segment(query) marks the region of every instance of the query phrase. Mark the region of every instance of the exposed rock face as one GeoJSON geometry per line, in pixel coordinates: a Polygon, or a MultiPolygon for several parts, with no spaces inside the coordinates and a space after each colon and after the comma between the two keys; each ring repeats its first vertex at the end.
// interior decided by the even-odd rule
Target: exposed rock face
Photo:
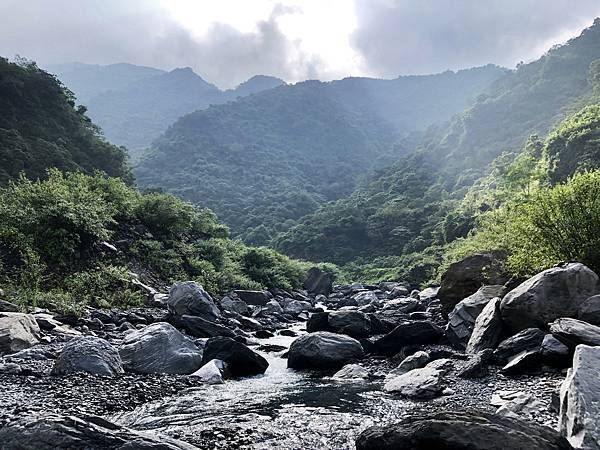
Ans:
{"type": "Polygon", "coordinates": [[[175,320],[174,324],[183,329],[189,334],[196,337],[207,338],[218,336],[234,337],[235,333],[231,330],[223,326],[196,316],[183,315],[175,320]]]}
{"type": "Polygon", "coordinates": [[[502,300],[501,309],[502,318],[511,330],[515,332],[527,328],[534,327],[543,328],[548,323],[562,317],[577,317],[578,311],[582,303],[591,296],[599,293],[598,276],[591,270],[580,263],[570,263],[546,270],[529,279],[508,293],[502,300]]]}
{"type": "Polygon", "coordinates": [[[444,388],[443,383],[443,377],[445,370],[441,367],[437,361],[433,361],[438,364],[429,364],[422,368],[417,368],[396,377],[389,379],[384,386],[385,391],[401,395],[402,396],[415,399],[424,399],[433,398],[441,394],[444,388]]]}
{"type": "Polygon", "coordinates": [[[506,450],[511,449],[544,450],[571,450],[569,443],[554,430],[527,422],[480,411],[449,411],[426,414],[413,414],[396,424],[383,427],[371,427],[361,433],[356,440],[357,450],[432,450],[436,449],[461,450],[506,450]]]}
{"type": "Polygon", "coordinates": [[[505,364],[511,356],[512,357],[523,351],[539,348],[546,335],[543,331],[537,328],[527,328],[501,342],[498,346],[494,353],[494,355],[498,362],[505,364]]]}
{"type": "Polygon", "coordinates": [[[348,336],[321,331],[304,335],[297,339],[291,344],[288,355],[288,367],[296,369],[312,369],[323,370],[338,369],[350,362],[360,359],[365,355],[362,346],[358,341],[348,336]]]}
{"type": "Polygon", "coordinates": [[[112,376],[124,372],[120,355],[116,349],[107,341],[97,337],[87,336],[74,339],[67,344],[55,362],[52,371],[52,375],[63,375],[80,372],[84,372],[106,376],[112,376]]]}
{"type": "Polygon", "coordinates": [[[503,329],[503,325],[500,313],[500,298],[494,298],[486,305],[476,320],[472,334],[467,345],[466,352],[471,354],[475,354],[487,348],[495,348],[501,338],[503,329]]]}
{"type": "Polygon", "coordinates": [[[230,375],[227,363],[221,360],[215,359],[209,361],[201,367],[199,370],[190,375],[195,376],[200,378],[204,382],[208,384],[223,384],[225,379],[230,375]]]}
{"type": "Polygon", "coordinates": [[[595,346],[600,346],[600,327],[575,319],[567,318],[562,318],[554,321],[550,326],[550,331],[557,339],[573,348],[580,344],[595,346]]]}
{"type": "Polygon", "coordinates": [[[362,312],[354,311],[335,311],[328,314],[328,326],[330,330],[336,333],[345,334],[355,338],[363,338],[369,336],[371,329],[371,322],[368,316],[362,312]]]}
{"type": "Polygon", "coordinates": [[[600,348],[581,345],[576,348],[573,360],[573,367],[569,370],[565,380],[561,386],[560,401],[559,427],[561,434],[567,438],[573,447],[577,449],[594,450],[600,449],[600,377],[598,377],[598,371],[600,367],[600,348]]]}
{"type": "Polygon", "coordinates": [[[262,374],[267,370],[269,364],[261,355],[251,350],[243,344],[228,337],[216,337],[208,340],[204,349],[203,363],[207,363],[213,359],[217,359],[225,362],[232,376],[237,377],[250,376],[262,374]]]}
{"type": "Polygon", "coordinates": [[[482,254],[469,256],[461,261],[451,264],[447,271],[442,275],[440,288],[437,295],[443,306],[442,312],[447,315],[458,302],[473,294],[483,285],[502,285],[508,281],[509,277],[503,267],[503,255],[494,253],[496,254],[482,254]]]}
{"type": "Polygon", "coordinates": [[[439,327],[432,323],[427,321],[416,321],[412,322],[406,322],[399,325],[389,333],[379,339],[374,343],[376,348],[380,353],[385,354],[392,355],[400,351],[403,346],[418,344],[432,344],[437,343],[443,334],[443,330],[439,327]]]}
{"type": "Polygon", "coordinates": [[[304,288],[309,292],[314,294],[329,295],[332,290],[332,280],[331,275],[316,267],[312,267],[308,272],[307,280],[304,283],[304,288]]]}
{"type": "Polygon", "coordinates": [[[357,364],[348,364],[334,374],[332,378],[340,380],[364,380],[369,378],[369,374],[368,370],[361,366],[357,364]]]}
{"type": "Polygon", "coordinates": [[[580,306],[578,312],[577,318],[585,322],[595,325],[600,325],[600,295],[595,295],[585,300],[580,306]]]}
{"type": "Polygon", "coordinates": [[[168,310],[175,316],[181,316],[186,315],[195,316],[199,316],[207,320],[214,321],[219,317],[220,313],[213,300],[208,293],[204,290],[202,286],[192,281],[188,281],[174,284],[171,288],[168,303],[168,310]]]}
{"type": "Polygon", "coordinates": [[[498,285],[492,285],[490,286],[482,286],[478,291],[466,298],[460,301],[449,314],[448,319],[448,324],[446,328],[446,336],[453,346],[463,349],[465,348],[472,333],[475,322],[480,313],[493,297],[501,297],[504,291],[504,286],[498,285]]]}
{"type": "Polygon", "coordinates": [[[197,448],[186,443],[164,436],[158,435],[154,432],[148,433],[135,431],[117,425],[99,417],[89,416],[84,419],[68,416],[61,416],[53,414],[22,418],[0,428],[0,441],[4,450],[76,449],[147,450],[192,450],[197,448]]]}
{"type": "Polygon", "coordinates": [[[190,374],[196,371],[202,365],[202,351],[188,338],[182,334],[170,324],[164,322],[160,322],[148,326],[141,330],[132,332],[126,335],[118,350],[126,370],[139,373],[155,373],[190,374]]]}
{"type": "Polygon", "coordinates": [[[0,354],[8,354],[17,352],[38,343],[38,338],[40,330],[33,316],[28,314],[9,312],[2,312],[0,315],[0,354]]]}
{"type": "Polygon", "coordinates": [[[265,291],[240,290],[239,290],[234,291],[234,293],[237,294],[240,299],[249,305],[263,306],[267,304],[271,297],[269,293],[265,291]]]}

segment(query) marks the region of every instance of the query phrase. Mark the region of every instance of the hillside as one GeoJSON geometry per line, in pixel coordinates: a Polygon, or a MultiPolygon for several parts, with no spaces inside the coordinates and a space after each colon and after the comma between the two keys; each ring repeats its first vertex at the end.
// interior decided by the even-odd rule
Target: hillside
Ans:
{"type": "Polygon", "coordinates": [[[361,178],[372,169],[388,166],[416,143],[419,135],[435,120],[446,120],[462,109],[492,81],[505,71],[493,65],[481,68],[422,77],[403,77],[393,80],[380,80],[351,78],[329,83],[310,81],[273,89],[220,106],[214,106],[181,118],[156,142],[151,151],[135,168],[140,187],[161,187],[194,202],[211,208],[231,227],[234,234],[251,243],[267,244],[274,235],[287,229],[299,218],[313,211],[321,204],[350,194],[361,178]]]}
{"type": "Polygon", "coordinates": [[[324,206],[277,240],[277,248],[291,255],[314,260],[326,259],[338,263],[354,261],[365,263],[374,261],[373,266],[390,268],[390,272],[415,268],[429,276],[432,268],[439,264],[438,247],[466,234],[473,225],[473,218],[455,210],[456,205],[474,181],[486,174],[492,161],[503,151],[520,152],[531,133],[545,136],[564,116],[589,102],[592,88],[588,80],[591,64],[600,57],[600,20],[564,45],[553,48],[539,60],[521,66],[497,80],[463,114],[457,115],[446,129],[433,130],[420,148],[402,158],[393,166],[380,172],[348,198],[324,206]]]}
{"type": "Polygon", "coordinates": [[[109,175],[131,180],[131,175],[124,150],[107,142],[100,136],[97,128],[85,114],[85,108],[75,108],[74,97],[60,82],[51,75],[39,69],[34,63],[24,62],[17,64],[0,57],[0,184],[5,184],[8,180],[17,177],[22,171],[29,178],[45,177],[47,168],[54,167],[67,171],[80,170],[90,173],[99,169],[109,175]]]}

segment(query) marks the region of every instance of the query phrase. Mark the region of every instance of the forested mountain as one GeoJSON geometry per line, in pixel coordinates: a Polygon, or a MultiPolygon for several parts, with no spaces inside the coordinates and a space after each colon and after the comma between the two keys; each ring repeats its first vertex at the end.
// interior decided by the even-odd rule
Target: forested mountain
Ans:
{"type": "Polygon", "coordinates": [[[90,173],[99,169],[109,175],[131,180],[131,176],[125,150],[106,142],[99,134],[97,128],[85,114],[85,108],[75,108],[74,96],[53,76],[41,70],[33,63],[28,62],[12,63],[0,57],[0,184],[4,184],[10,179],[18,176],[22,171],[28,178],[38,178],[46,176],[46,168],[53,167],[68,171],[79,170],[90,173]]]}
{"type": "MultiPolygon", "coordinates": [[[[544,136],[567,114],[592,101],[593,82],[600,56],[600,20],[591,27],[564,45],[554,47],[538,60],[524,65],[498,79],[463,113],[454,118],[448,127],[432,131],[421,147],[400,159],[397,163],[373,176],[369,182],[346,199],[325,205],[277,240],[277,247],[292,255],[315,260],[326,259],[339,263],[376,261],[371,266],[407,270],[414,268],[421,276],[439,263],[439,247],[466,234],[473,225],[472,212],[465,213],[457,209],[457,204],[474,181],[489,172],[491,162],[504,151],[519,153],[532,133],[544,136]]],[[[591,145],[585,153],[589,156],[596,149],[591,145]]],[[[574,154],[564,161],[574,161],[574,154]]],[[[569,168],[561,176],[572,172],[569,168]]]]}
{"type": "Polygon", "coordinates": [[[251,243],[266,244],[275,234],[289,228],[296,220],[313,211],[323,202],[338,199],[351,193],[361,177],[373,168],[386,167],[415,145],[417,136],[435,121],[446,120],[469,104],[485,87],[505,72],[494,65],[480,68],[420,77],[403,77],[393,80],[378,80],[363,78],[351,78],[329,83],[311,81],[276,88],[230,103],[195,112],[180,119],[158,141],[135,169],[139,184],[144,187],[161,187],[194,202],[211,208],[231,227],[234,233],[251,243]]]}
{"type": "Polygon", "coordinates": [[[53,66],[49,68],[68,87],[76,94],[78,103],[84,104],[88,109],[89,116],[100,126],[108,140],[116,144],[126,146],[134,159],[175,121],[185,114],[207,107],[211,104],[219,104],[284,84],[283,80],[274,77],[256,76],[243,83],[237,88],[224,91],[207,82],[189,68],[181,68],[168,72],[152,68],[127,64],[115,64],[104,66],[73,63],[53,66]]]}

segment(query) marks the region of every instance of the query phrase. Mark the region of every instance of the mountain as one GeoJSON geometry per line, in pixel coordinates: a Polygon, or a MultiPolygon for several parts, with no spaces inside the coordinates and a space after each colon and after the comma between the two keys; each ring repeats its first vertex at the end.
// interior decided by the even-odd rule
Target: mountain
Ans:
{"type": "Polygon", "coordinates": [[[121,177],[131,182],[131,175],[124,150],[107,142],[100,136],[96,127],[85,114],[85,108],[75,108],[74,98],[55,77],[40,69],[33,63],[12,63],[0,57],[0,184],[5,184],[8,180],[16,178],[22,171],[29,178],[44,178],[48,168],[53,167],[68,171],[81,170],[88,173],[100,170],[112,176],[121,177]]]}
{"type": "Polygon", "coordinates": [[[473,225],[473,218],[456,212],[455,206],[475,180],[489,172],[491,163],[504,151],[519,153],[531,134],[544,136],[564,117],[589,102],[592,89],[589,79],[591,67],[595,67],[600,56],[600,19],[593,26],[565,44],[551,49],[537,61],[523,65],[499,78],[463,113],[456,116],[448,126],[431,131],[423,144],[390,167],[379,172],[349,197],[323,206],[313,214],[303,218],[299,224],[277,240],[276,247],[291,255],[313,260],[325,259],[339,263],[354,261],[367,262],[379,258],[376,264],[385,267],[409,266],[407,255],[413,254],[420,265],[429,256],[435,261],[436,248],[466,234],[473,225]]]}
{"type": "Polygon", "coordinates": [[[235,89],[231,89],[224,92],[225,96],[231,100],[250,95],[286,84],[282,79],[273,76],[257,75],[240,84],[235,89]]]}
{"type": "Polygon", "coordinates": [[[267,244],[275,234],[286,230],[298,219],[316,209],[319,204],[346,196],[356,187],[361,177],[372,169],[388,166],[416,143],[419,135],[436,120],[446,120],[465,108],[485,87],[504,73],[504,69],[492,66],[422,77],[401,77],[394,80],[378,80],[363,78],[352,78],[326,83],[310,81],[275,88],[222,105],[214,105],[203,111],[197,111],[180,119],[157,141],[135,169],[140,186],[150,188],[161,187],[193,202],[212,208],[236,235],[253,244],[267,244]]]}

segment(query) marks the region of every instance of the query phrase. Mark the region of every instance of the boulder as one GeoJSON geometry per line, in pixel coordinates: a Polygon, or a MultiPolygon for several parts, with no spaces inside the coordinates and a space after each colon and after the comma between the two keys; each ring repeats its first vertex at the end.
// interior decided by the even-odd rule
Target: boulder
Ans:
{"type": "Polygon", "coordinates": [[[227,365],[230,372],[233,377],[240,377],[257,375],[262,374],[266,371],[269,365],[265,358],[250,349],[245,345],[233,339],[226,337],[215,337],[208,340],[204,349],[203,362],[205,364],[214,359],[224,361],[227,365]]]}
{"type": "Polygon", "coordinates": [[[379,339],[374,343],[378,352],[388,355],[393,355],[400,351],[403,346],[419,344],[417,345],[436,344],[443,335],[443,330],[433,323],[426,321],[415,321],[413,322],[406,322],[399,325],[390,332],[379,339]]]}
{"type": "Polygon", "coordinates": [[[593,271],[580,263],[569,263],[543,271],[529,279],[508,293],[503,299],[501,305],[501,312],[503,320],[513,332],[532,327],[544,328],[548,323],[562,317],[576,317],[581,304],[591,296],[600,293],[598,282],[599,278],[593,271]]]}
{"type": "Polygon", "coordinates": [[[460,411],[455,410],[429,413],[412,413],[396,424],[371,427],[362,432],[356,440],[356,450],[431,450],[436,449],[459,450],[572,450],[568,442],[554,430],[530,422],[497,415],[493,413],[474,410],[460,411]]]}
{"type": "Polygon", "coordinates": [[[409,289],[405,286],[401,285],[393,287],[388,297],[389,298],[393,299],[401,297],[406,297],[410,294],[409,289]]]}
{"type": "Polygon", "coordinates": [[[328,328],[335,333],[345,334],[357,339],[361,338],[368,337],[371,331],[371,322],[369,316],[364,313],[356,311],[335,311],[328,314],[328,328]]]}
{"type": "Polygon", "coordinates": [[[197,371],[191,374],[191,376],[199,377],[202,381],[208,384],[223,384],[225,379],[230,375],[227,363],[218,359],[214,359],[209,361],[205,364],[197,371]]]}
{"type": "Polygon", "coordinates": [[[504,263],[503,255],[496,253],[488,253],[470,256],[458,262],[451,264],[447,270],[442,274],[440,288],[437,295],[442,304],[442,312],[447,315],[458,302],[473,294],[483,285],[504,285],[510,278],[503,267],[504,263]]]}
{"type": "Polygon", "coordinates": [[[235,337],[235,333],[228,328],[197,316],[182,315],[184,316],[175,318],[174,323],[177,327],[184,329],[191,336],[202,338],[208,338],[218,336],[235,337]]]}
{"type": "Polygon", "coordinates": [[[538,328],[528,328],[521,331],[515,335],[506,339],[500,343],[494,353],[495,358],[499,363],[504,364],[512,357],[526,350],[538,349],[547,334],[538,328]]]}
{"type": "Polygon", "coordinates": [[[124,372],[121,358],[116,348],[111,345],[108,341],[94,336],[87,336],[74,339],[67,343],[56,360],[52,369],[51,375],[66,375],[79,372],[84,372],[98,375],[109,376],[113,376],[124,372]]]}
{"type": "Polygon", "coordinates": [[[306,312],[312,310],[312,306],[310,302],[289,298],[285,298],[280,301],[284,313],[294,316],[301,314],[302,312],[306,312]]]}
{"type": "Polygon", "coordinates": [[[214,321],[220,316],[220,312],[209,294],[204,290],[202,286],[192,281],[188,281],[174,284],[171,288],[169,294],[168,307],[169,311],[176,317],[180,317],[184,315],[199,316],[208,320],[214,321]]]}
{"type": "Polygon", "coordinates": [[[0,440],[3,450],[34,450],[57,449],[76,449],[147,450],[195,450],[194,446],[154,432],[142,432],[129,429],[95,416],[87,416],[83,419],[72,416],[62,416],[46,412],[44,415],[22,417],[12,421],[0,428],[0,440]]]}
{"type": "Polygon", "coordinates": [[[307,322],[306,327],[308,332],[311,333],[319,331],[329,331],[329,324],[328,320],[330,312],[317,312],[311,314],[307,322]]]}
{"type": "Polygon", "coordinates": [[[439,291],[439,287],[429,287],[419,292],[418,298],[422,301],[429,302],[436,298],[437,298],[438,293],[439,291]]]}
{"type": "Polygon", "coordinates": [[[487,348],[495,348],[499,341],[502,335],[503,327],[502,320],[500,314],[500,298],[494,298],[486,305],[476,320],[473,331],[466,347],[466,352],[470,354],[475,354],[487,348]]]}
{"type": "Polygon", "coordinates": [[[535,349],[525,350],[511,358],[507,364],[502,368],[502,372],[509,375],[518,375],[528,373],[534,373],[540,371],[542,364],[542,359],[538,348],[535,349]]]}
{"type": "Polygon", "coordinates": [[[394,393],[412,399],[428,399],[440,396],[444,388],[443,381],[444,383],[443,375],[445,374],[445,370],[436,365],[429,364],[424,367],[411,370],[401,375],[391,378],[385,383],[384,388],[386,392],[394,393]]]}
{"type": "Polygon", "coordinates": [[[414,369],[421,368],[427,365],[431,360],[429,353],[422,351],[417,351],[412,355],[408,356],[394,369],[388,374],[388,377],[393,377],[401,375],[410,371],[414,369]]]}
{"type": "Polygon", "coordinates": [[[278,314],[282,314],[284,313],[284,309],[282,307],[276,300],[273,299],[268,301],[266,305],[264,306],[264,310],[267,312],[278,314]]]}
{"type": "Polygon", "coordinates": [[[595,295],[585,300],[579,307],[577,315],[578,319],[591,324],[600,326],[600,295],[595,295]]]}
{"type": "Polygon", "coordinates": [[[363,292],[360,292],[356,294],[352,297],[356,302],[357,306],[363,306],[368,305],[374,302],[378,302],[380,300],[379,299],[375,292],[371,291],[367,291],[363,292]]]}
{"type": "Polygon", "coordinates": [[[296,369],[310,369],[325,370],[338,369],[350,362],[361,359],[364,355],[363,349],[360,343],[356,340],[348,336],[322,331],[301,336],[291,344],[288,354],[288,367],[296,369]]]}
{"type": "Polygon", "coordinates": [[[38,338],[40,330],[33,316],[28,314],[9,312],[0,312],[0,354],[11,354],[30,347],[38,343],[38,338]]]}
{"type": "Polygon", "coordinates": [[[270,292],[265,291],[243,290],[235,290],[234,293],[244,302],[249,305],[261,306],[265,306],[271,298],[270,292]]]}
{"type": "Polygon", "coordinates": [[[571,364],[571,353],[570,349],[551,334],[546,334],[539,349],[540,354],[545,362],[562,367],[569,367],[571,364]]]}
{"type": "Polygon", "coordinates": [[[313,294],[319,294],[328,296],[331,293],[333,280],[330,274],[322,270],[317,267],[312,267],[314,268],[309,269],[307,277],[303,285],[305,289],[309,292],[313,294]]]}
{"type": "Polygon", "coordinates": [[[332,379],[343,380],[364,380],[369,378],[369,374],[368,370],[361,366],[357,364],[348,364],[341,369],[333,375],[332,379]]]}
{"type": "Polygon", "coordinates": [[[473,294],[459,302],[448,315],[448,323],[446,327],[446,335],[451,344],[456,347],[462,349],[466,348],[466,346],[472,333],[476,319],[490,300],[496,297],[501,297],[504,292],[504,286],[498,285],[492,285],[490,286],[483,286],[473,294]]]}
{"type": "Polygon", "coordinates": [[[600,346],[600,327],[575,319],[569,318],[560,318],[550,324],[550,331],[552,335],[565,344],[574,349],[577,345],[582,344],[594,346],[600,346]]]}
{"type": "Polygon", "coordinates": [[[126,370],[138,373],[155,373],[190,374],[199,369],[202,363],[202,352],[191,339],[185,336],[170,324],[163,322],[159,322],[148,326],[138,331],[134,331],[126,334],[118,350],[126,370]]]}
{"type": "Polygon", "coordinates": [[[242,315],[246,315],[249,311],[248,305],[242,300],[238,298],[226,296],[221,299],[220,304],[221,304],[221,308],[225,311],[233,312],[242,315]]]}
{"type": "Polygon", "coordinates": [[[600,348],[585,345],[581,345],[576,348],[573,360],[573,367],[569,370],[560,390],[559,430],[562,435],[566,437],[574,448],[589,450],[600,450],[600,377],[598,377],[598,371],[600,367],[600,348]]]}
{"type": "Polygon", "coordinates": [[[484,377],[489,373],[488,368],[488,364],[493,356],[493,351],[490,349],[485,349],[474,355],[459,368],[457,375],[461,378],[469,379],[474,378],[480,378],[484,377]]]}

